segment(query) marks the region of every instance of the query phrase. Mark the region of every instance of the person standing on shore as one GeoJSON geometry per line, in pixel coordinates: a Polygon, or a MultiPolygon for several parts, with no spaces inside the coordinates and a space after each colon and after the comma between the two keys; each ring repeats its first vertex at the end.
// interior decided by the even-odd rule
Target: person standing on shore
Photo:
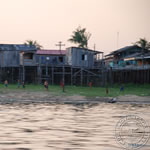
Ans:
{"type": "Polygon", "coordinates": [[[124,92],[124,85],[121,85],[120,90],[120,92],[124,92]]]}
{"type": "Polygon", "coordinates": [[[22,85],[22,87],[25,88],[25,82],[23,80],[22,85]]]}
{"type": "Polygon", "coordinates": [[[63,92],[65,92],[64,80],[62,78],[61,84],[60,82],[63,92]]]}
{"type": "Polygon", "coordinates": [[[17,86],[19,89],[21,84],[19,79],[18,78],[17,86]]]}
{"type": "Polygon", "coordinates": [[[7,88],[8,86],[8,81],[6,79],[4,82],[5,87],[7,88]]]}
{"type": "Polygon", "coordinates": [[[44,84],[45,89],[48,91],[48,81],[45,81],[44,84]]]}

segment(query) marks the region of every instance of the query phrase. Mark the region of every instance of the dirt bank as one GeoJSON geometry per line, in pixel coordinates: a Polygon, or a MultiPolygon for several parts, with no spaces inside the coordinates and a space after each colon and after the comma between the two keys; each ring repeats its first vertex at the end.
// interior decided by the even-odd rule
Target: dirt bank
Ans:
{"type": "MultiPolygon", "coordinates": [[[[37,92],[19,91],[5,91],[0,93],[0,102],[1,104],[6,103],[12,103],[16,102],[23,103],[39,103],[45,102],[54,103],[79,103],[95,103],[104,102],[108,102],[113,98],[109,97],[95,97],[91,98],[91,97],[80,96],[78,95],[68,96],[61,94],[63,95],[54,95],[53,93],[49,92],[37,92]]],[[[117,104],[118,103],[137,103],[150,104],[150,97],[143,97],[132,95],[125,95],[127,96],[122,96],[116,97],[117,104]]]]}

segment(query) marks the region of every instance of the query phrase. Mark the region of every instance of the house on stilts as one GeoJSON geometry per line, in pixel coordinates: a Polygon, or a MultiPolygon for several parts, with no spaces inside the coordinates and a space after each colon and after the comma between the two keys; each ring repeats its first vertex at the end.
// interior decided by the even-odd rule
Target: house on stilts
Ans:
{"type": "Polygon", "coordinates": [[[2,82],[7,79],[10,82],[15,83],[19,79],[28,83],[43,83],[44,80],[48,80],[50,84],[59,84],[63,80],[67,84],[86,85],[90,81],[97,83],[95,79],[101,80],[100,74],[103,63],[103,52],[80,48],[74,47],[67,48],[66,50],[37,50],[36,47],[23,44],[0,44],[0,81],[2,82]]]}

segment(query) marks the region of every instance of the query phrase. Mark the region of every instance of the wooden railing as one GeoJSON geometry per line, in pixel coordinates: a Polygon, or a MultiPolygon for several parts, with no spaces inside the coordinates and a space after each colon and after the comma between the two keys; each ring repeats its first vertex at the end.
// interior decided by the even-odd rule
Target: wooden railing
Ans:
{"type": "Polygon", "coordinates": [[[124,66],[114,65],[112,68],[112,69],[116,70],[114,69],[123,70],[129,70],[127,69],[134,70],[142,70],[145,69],[143,70],[150,69],[150,65],[139,65],[141,66],[133,65],[128,65],[124,66]]]}

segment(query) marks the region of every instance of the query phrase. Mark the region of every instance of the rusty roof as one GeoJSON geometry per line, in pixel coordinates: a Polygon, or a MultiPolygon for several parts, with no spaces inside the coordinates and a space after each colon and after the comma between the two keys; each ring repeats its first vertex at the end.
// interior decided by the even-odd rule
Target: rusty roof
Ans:
{"type": "Polygon", "coordinates": [[[40,49],[42,50],[37,50],[36,54],[41,55],[66,55],[66,50],[44,50],[40,49]]]}

